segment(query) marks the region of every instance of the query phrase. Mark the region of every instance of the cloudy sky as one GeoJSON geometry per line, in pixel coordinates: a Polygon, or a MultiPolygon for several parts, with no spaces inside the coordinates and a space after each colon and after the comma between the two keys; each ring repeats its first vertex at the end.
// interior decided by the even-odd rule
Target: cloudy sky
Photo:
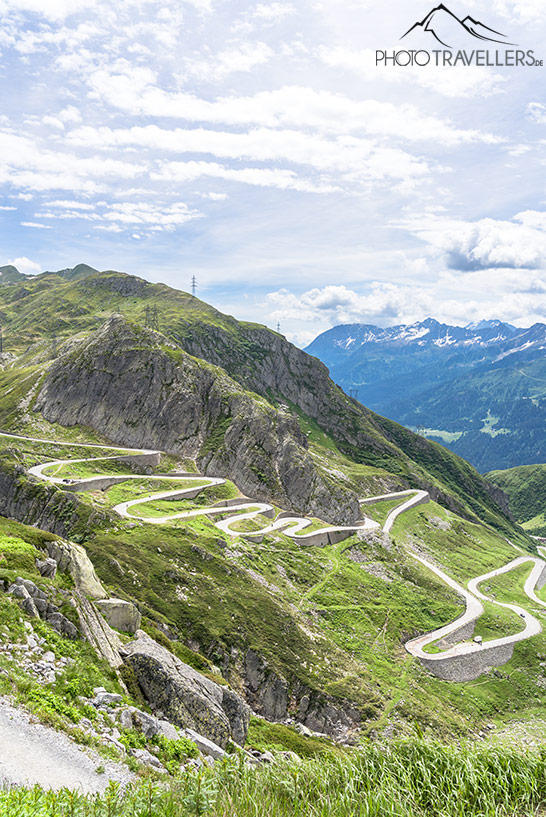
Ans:
{"type": "MultiPolygon", "coordinates": [[[[398,38],[435,5],[425,0],[302,0],[270,2],[219,0],[0,0],[0,263],[13,263],[25,272],[64,268],[83,261],[101,269],[118,269],[188,290],[192,274],[197,275],[199,296],[236,317],[268,323],[302,345],[335,323],[360,321],[384,325],[411,322],[429,316],[459,324],[494,316],[523,326],[546,318],[546,68],[429,67],[425,68],[375,67],[375,49],[403,48],[398,38]]],[[[471,15],[546,60],[546,2],[540,0],[455,0],[448,5],[459,17],[471,15]]]]}

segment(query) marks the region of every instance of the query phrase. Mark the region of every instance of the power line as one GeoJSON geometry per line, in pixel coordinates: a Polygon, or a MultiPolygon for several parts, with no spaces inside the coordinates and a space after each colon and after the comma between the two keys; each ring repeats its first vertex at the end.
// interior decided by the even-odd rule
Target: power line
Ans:
{"type": "Polygon", "coordinates": [[[353,388],[349,389],[349,397],[350,397],[356,400],[358,399],[358,389],[356,388],[353,388]]]}
{"type": "Polygon", "coordinates": [[[278,322],[277,324],[277,328],[276,332],[280,334],[281,329],[280,322],[278,322]]]}
{"type": "Polygon", "coordinates": [[[191,284],[192,294],[195,298],[196,294],[197,281],[195,275],[193,275],[192,277],[191,284]]]}

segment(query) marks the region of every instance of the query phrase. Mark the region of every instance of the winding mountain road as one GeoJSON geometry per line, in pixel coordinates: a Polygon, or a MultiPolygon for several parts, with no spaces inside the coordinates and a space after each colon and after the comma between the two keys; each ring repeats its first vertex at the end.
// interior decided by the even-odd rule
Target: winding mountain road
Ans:
{"type": "MultiPolygon", "coordinates": [[[[428,491],[408,490],[361,499],[362,506],[399,499],[404,500],[389,513],[383,525],[367,517],[349,526],[326,526],[304,534],[305,529],[314,524],[313,520],[283,512],[269,524],[257,530],[243,531],[232,529],[234,524],[264,516],[274,516],[275,508],[271,504],[242,497],[206,506],[160,516],[142,516],[134,511],[141,505],[155,501],[195,498],[199,492],[211,487],[225,484],[226,479],[189,473],[143,475],[134,473],[120,474],[100,474],[77,478],[63,478],[47,472],[54,468],[59,472],[64,466],[133,458],[158,464],[161,452],[148,449],[138,449],[40,439],[0,432],[1,437],[65,447],[107,450],[114,452],[111,456],[79,459],[57,459],[29,468],[29,475],[71,491],[100,489],[104,490],[117,483],[143,479],[185,483],[185,487],[154,493],[117,504],[113,510],[123,517],[149,524],[160,525],[201,516],[230,515],[213,523],[225,534],[234,537],[243,535],[247,539],[260,541],[263,536],[273,532],[280,532],[303,545],[323,546],[340,542],[357,532],[381,529],[385,533],[389,533],[398,517],[412,508],[429,501],[428,491]]],[[[517,605],[499,602],[483,593],[479,588],[482,583],[529,563],[533,566],[523,588],[533,605],[546,608],[546,603],[535,594],[546,582],[546,561],[542,558],[524,555],[495,570],[470,580],[465,588],[425,558],[410,550],[410,555],[458,594],[465,602],[465,612],[455,621],[409,641],[404,645],[409,654],[419,659],[435,674],[447,680],[468,680],[481,674],[489,668],[506,662],[511,656],[514,645],[542,632],[542,624],[533,614],[517,605]],[[484,611],[483,600],[513,611],[525,624],[518,633],[485,642],[466,640],[472,635],[474,624],[484,611]],[[433,644],[438,652],[426,652],[433,644]],[[450,639],[456,642],[450,647],[450,639]]]]}

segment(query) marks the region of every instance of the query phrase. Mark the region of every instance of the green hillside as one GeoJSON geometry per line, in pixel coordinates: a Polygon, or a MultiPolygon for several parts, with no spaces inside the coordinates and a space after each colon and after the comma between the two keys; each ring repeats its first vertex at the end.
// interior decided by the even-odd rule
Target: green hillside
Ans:
{"type": "MultiPolygon", "coordinates": [[[[441,682],[405,651],[405,641],[454,620],[464,610],[459,596],[411,554],[417,553],[459,582],[503,566],[522,553],[534,553],[534,543],[510,520],[504,495],[453,453],[374,413],[347,397],[330,379],[324,366],[263,326],[238,322],[187,294],[116,272],[98,273],[81,267],[0,286],[0,308],[9,352],[0,371],[0,430],[40,438],[33,441],[0,436],[0,515],[83,544],[109,594],[135,603],[143,616],[143,628],[188,663],[244,695],[256,711],[272,721],[298,720],[311,711],[314,729],[334,735],[334,722],[354,736],[426,733],[436,736],[465,735],[487,723],[503,725],[526,712],[543,713],[538,694],[543,677],[538,655],[546,654],[546,638],[542,633],[517,645],[512,659],[499,670],[464,684],[441,682]],[[389,536],[376,529],[313,548],[276,530],[254,540],[249,534],[286,511],[308,516],[315,531],[327,523],[354,525],[365,512],[382,524],[396,503],[361,507],[358,499],[410,488],[427,490],[433,500],[398,517],[389,536]],[[153,526],[151,521],[242,495],[273,504],[268,517],[240,520],[235,537],[218,530],[223,513],[187,517],[153,526]],[[195,498],[150,498],[140,507],[144,521],[120,516],[113,508],[151,492],[173,489],[172,474],[198,471],[227,481],[195,498]],[[160,464],[76,462],[91,456],[82,442],[162,450],[160,464]],[[137,475],[105,489],[73,491],[28,476],[29,467],[61,459],[46,475],[63,480],[93,476],[137,475]]],[[[487,640],[519,632],[520,617],[490,603],[475,631],[487,640]]],[[[497,599],[522,602],[520,573],[510,582],[498,582],[497,599]]],[[[108,456],[108,448],[97,448],[92,456],[108,456]]],[[[29,529],[17,527],[22,539],[29,529]]]]}
{"type": "Polygon", "coordinates": [[[546,465],[542,464],[521,466],[501,471],[492,471],[486,477],[500,487],[509,498],[510,507],[516,519],[528,533],[537,536],[546,536],[546,465]]]}
{"type": "MultiPolygon", "coordinates": [[[[408,547],[427,554],[460,581],[503,564],[514,557],[514,547],[492,529],[466,521],[434,503],[410,511],[395,524],[391,540],[373,532],[321,548],[304,548],[279,532],[254,543],[241,535],[227,542],[207,516],[162,526],[151,535],[148,525],[112,516],[111,505],[147,492],[150,485],[145,474],[140,481],[76,495],[77,513],[70,516],[63,504],[53,511],[48,527],[64,523],[63,534],[83,543],[110,594],[136,602],[143,615],[143,627],[187,662],[243,691],[250,655],[259,655],[264,667],[264,685],[285,684],[296,702],[305,696],[316,706],[334,707],[359,722],[365,733],[387,730],[402,735],[421,730],[437,737],[466,733],[491,720],[500,725],[523,713],[543,711],[535,695],[542,673],[536,655],[546,651],[546,637],[542,635],[519,646],[511,662],[500,671],[464,685],[446,683],[435,678],[404,651],[403,642],[417,633],[429,631],[458,616],[462,609],[460,601],[443,583],[410,557],[408,547]]],[[[24,519],[37,500],[51,507],[51,496],[33,486],[20,470],[50,459],[89,456],[76,445],[67,447],[5,438],[0,468],[1,510],[5,514],[10,473],[16,482],[16,514],[24,519]]],[[[519,630],[519,620],[491,611],[477,630],[487,639],[519,630]]],[[[34,530],[4,519],[4,530],[32,544],[39,540],[34,530]]],[[[519,600],[520,586],[499,590],[499,599],[519,600]]],[[[255,706],[273,716],[258,691],[250,694],[255,706]]],[[[35,578],[34,566],[19,564],[17,574],[35,578]]],[[[188,504],[170,501],[169,512],[174,514],[188,504]]],[[[55,471],[58,477],[74,473],[70,464],[55,471]]],[[[161,471],[177,462],[166,458],[156,470],[161,471]]],[[[93,464],[88,473],[100,473],[103,467],[93,464]]],[[[103,473],[112,474],[112,467],[107,461],[103,473]]],[[[151,516],[157,503],[149,502],[151,516]]],[[[78,466],[79,477],[87,472],[78,466]]]]}
{"type": "MultiPolygon", "coordinates": [[[[544,428],[546,417],[546,362],[543,358],[532,360],[519,359],[513,363],[510,356],[493,366],[484,367],[485,371],[473,371],[448,383],[440,385],[420,395],[417,401],[408,400],[401,415],[406,423],[413,427],[426,425],[425,432],[431,438],[444,439],[451,449],[460,456],[470,459],[483,473],[500,464],[507,467],[515,463],[523,464],[546,459],[544,428]]],[[[397,406],[402,412],[402,404],[397,406]]]]}

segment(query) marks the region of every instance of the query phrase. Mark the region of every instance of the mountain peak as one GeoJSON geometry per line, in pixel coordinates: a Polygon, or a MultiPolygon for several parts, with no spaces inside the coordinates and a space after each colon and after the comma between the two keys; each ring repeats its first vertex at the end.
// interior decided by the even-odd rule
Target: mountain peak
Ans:
{"type": "Polygon", "coordinates": [[[517,328],[498,319],[483,319],[479,321],[467,324],[464,328],[472,332],[492,328],[502,328],[510,330],[511,332],[516,331],[517,328]]]}
{"type": "Polygon", "coordinates": [[[72,268],[67,268],[53,272],[51,270],[43,274],[48,275],[56,275],[70,281],[74,281],[82,279],[98,273],[99,271],[89,265],[84,263],[80,263],[72,268]]]}
{"type": "Polygon", "coordinates": [[[8,264],[9,265],[0,266],[0,285],[19,282],[20,281],[26,280],[27,276],[19,271],[15,266],[8,264]]]}

